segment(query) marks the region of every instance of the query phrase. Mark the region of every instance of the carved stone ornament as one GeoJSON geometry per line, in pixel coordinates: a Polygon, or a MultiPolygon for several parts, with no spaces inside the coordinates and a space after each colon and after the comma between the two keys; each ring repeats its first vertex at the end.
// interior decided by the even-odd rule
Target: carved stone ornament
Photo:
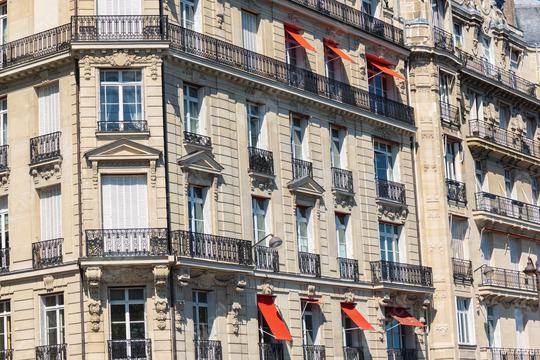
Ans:
{"type": "Polygon", "coordinates": [[[0,190],[2,190],[6,192],[9,190],[10,175],[10,171],[9,170],[5,170],[5,171],[0,173],[0,190]]]}
{"type": "Polygon", "coordinates": [[[348,195],[338,193],[334,193],[334,203],[336,207],[340,207],[343,209],[347,209],[348,211],[352,211],[352,209],[355,205],[356,203],[354,198],[354,194],[346,194],[348,195]]]}
{"type": "Polygon", "coordinates": [[[316,286],[311,284],[307,286],[307,293],[309,297],[315,297],[316,295],[316,286]]]}
{"type": "Polygon", "coordinates": [[[188,286],[191,278],[189,272],[185,271],[180,274],[177,275],[177,282],[178,286],[183,287],[188,286]]]}
{"type": "Polygon", "coordinates": [[[238,292],[242,292],[246,289],[247,283],[245,279],[241,278],[236,283],[235,291],[238,292]]]}
{"type": "Polygon", "coordinates": [[[54,277],[51,275],[44,275],[43,280],[43,284],[45,289],[49,292],[53,291],[54,289],[54,277]]]}
{"type": "Polygon", "coordinates": [[[182,316],[185,306],[185,301],[183,300],[178,300],[176,303],[175,322],[175,326],[177,331],[182,332],[187,322],[187,318],[183,316],[182,316]]]}
{"type": "Polygon", "coordinates": [[[152,80],[157,80],[159,76],[159,67],[162,61],[160,57],[154,54],[137,53],[127,50],[115,50],[108,55],[87,55],[82,58],[79,63],[81,67],[81,73],[85,80],[90,80],[93,73],[92,68],[95,67],[109,66],[115,68],[123,68],[130,67],[134,65],[139,65],[148,66],[152,80]]]}
{"type": "Polygon", "coordinates": [[[90,317],[91,327],[92,331],[97,332],[100,330],[100,322],[102,309],[101,305],[100,292],[100,287],[102,279],[102,271],[100,267],[90,267],[85,270],[85,275],[87,283],[89,300],[88,301],[88,310],[90,317]]]}
{"type": "Polygon", "coordinates": [[[272,295],[273,293],[273,286],[269,283],[264,283],[260,285],[261,294],[264,295],[272,295]]]}
{"type": "Polygon", "coordinates": [[[155,295],[154,299],[154,303],[156,314],[157,326],[159,330],[163,330],[166,328],[167,312],[168,308],[167,291],[167,282],[169,274],[169,270],[168,266],[164,265],[158,265],[153,268],[154,279],[155,295]]]}
{"type": "Polygon", "coordinates": [[[385,204],[379,203],[378,206],[378,210],[379,218],[383,220],[393,222],[404,223],[407,217],[408,213],[408,209],[403,206],[393,206],[385,204]]]}
{"type": "Polygon", "coordinates": [[[252,176],[251,181],[251,186],[252,192],[257,191],[267,192],[270,196],[275,187],[274,181],[273,179],[254,176],[252,176]]]}
{"type": "Polygon", "coordinates": [[[238,302],[233,302],[231,306],[231,310],[229,314],[231,315],[231,322],[233,327],[233,331],[236,336],[238,336],[239,335],[240,321],[239,315],[242,308],[241,304],[238,302]]]}
{"type": "Polygon", "coordinates": [[[56,162],[51,164],[47,164],[40,166],[33,167],[31,170],[31,174],[36,185],[39,184],[43,181],[48,181],[54,179],[54,178],[58,180],[61,178],[61,159],[56,162]]]}
{"type": "Polygon", "coordinates": [[[355,301],[355,296],[351,289],[348,289],[348,291],[344,293],[343,297],[343,301],[346,303],[354,303],[355,301]]]}

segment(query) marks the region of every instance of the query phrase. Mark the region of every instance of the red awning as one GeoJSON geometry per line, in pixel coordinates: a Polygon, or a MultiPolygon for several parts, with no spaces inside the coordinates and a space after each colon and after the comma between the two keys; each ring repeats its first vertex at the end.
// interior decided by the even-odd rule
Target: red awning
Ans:
{"type": "Polygon", "coordinates": [[[269,295],[257,295],[257,305],[259,309],[267,323],[270,329],[276,340],[292,341],[292,337],[274,302],[273,296],[269,295]]]}
{"type": "Polygon", "coordinates": [[[394,66],[396,65],[387,60],[381,57],[378,57],[374,55],[370,54],[366,54],[366,59],[371,63],[375,62],[376,63],[387,66],[394,66]]]}
{"type": "Polygon", "coordinates": [[[404,77],[398,72],[383,65],[379,64],[375,62],[372,62],[371,64],[383,72],[391,76],[398,78],[402,80],[405,80],[405,77],[404,77]]]}
{"type": "Polygon", "coordinates": [[[351,58],[340,49],[339,48],[335,42],[329,40],[325,40],[325,45],[330,49],[338,56],[343,59],[349,61],[353,63],[355,63],[351,58]]]}
{"type": "Polygon", "coordinates": [[[341,305],[341,309],[360,329],[365,330],[375,330],[372,325],[368,323],[368,322],[356,308],[354,303],[343,303],[342,301],[341,305]]]}
{"type": "Polygon", "coordinates": [[[299,32],[298,30],[291,27],[285,26],[285,31],[301,46],[307,50],[311,51],[316,52],[315,48],[310,44],[309,44],[307,40],[303,38],[303,37],[299,32]]]}
{"type": "Polygon", "coordinates": [[[403,308],[387,308],[387,309],[386,313],[397,321],[402,325],[409,326],[421,327],[426,326],[403,308]]]}
{"type": "Polygon", "coordinates": [[[312,304],[316,304],[319,305],[320,303],[319,299],[309,298],[301,298],[300,300],[306,303],[312,304]]]}

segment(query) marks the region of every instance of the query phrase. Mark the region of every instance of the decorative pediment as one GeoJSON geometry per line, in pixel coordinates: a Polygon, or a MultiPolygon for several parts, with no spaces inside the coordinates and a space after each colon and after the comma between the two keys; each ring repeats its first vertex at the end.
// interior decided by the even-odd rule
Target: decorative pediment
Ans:
{"type": "Polygon", "coordinates": [[[313,196],[320,197],[324,192],[324,188],[320,185],[312,178],[308,176],[305,176],[298,179],[293,180],[288,183],[288,188],[292,191],[313,196]]]}
{"type": "Polygon", "coordinates": [[[85,156],[90,163],[92,164],[96,162],[109,161],[158,161],[161,155],[161,151],[151,147],[126,139],[120,139],[86,152],[85,156]]]}
{"type": "Polygon", "coordinates": [[[214,158],[208,151],[201,150],[188,154],[178,159],[178,163],[182,169],[189,171],[193,171],[216,175],[220,174],[224,169],[214,158]]]}

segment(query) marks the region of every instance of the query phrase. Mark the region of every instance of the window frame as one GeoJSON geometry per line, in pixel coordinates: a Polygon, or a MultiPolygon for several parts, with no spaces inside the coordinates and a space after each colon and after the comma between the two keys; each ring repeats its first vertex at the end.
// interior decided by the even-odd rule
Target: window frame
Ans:
{"type": "Polygon", "coordinates": [[[205,211],[207,195],[207,187],[190,184],[188,187],[188,214],[189,232],[196,233],[205,233],[205,222],[210,219],[205,219],[205,211]],[[195,207],[200,204],[201,216],[203,216],[199,219],[194,217],[197,212],[195,207]],[[201,197],[196,196],[196,190],[200,190],[201,197]],[[202,232],[197,230],[202,229],[202,232]]]}
{"type": "Polygon", "coordinates": [[[41,318],[42,322],[41,331],[41,341],[42,345],[58,345],[65,344],[65,310],[64,293],[56,293],[52,294],[41,295],[40,302],[41,300],[41,318]],[[47,319],[47,313],[52,310],[55,314],[56,323],[54,328],[56,332],[56,343],[54,344],[49,343],[49,334],[50,328],[47,319]],[[54,297],[55,305],[49,306],[46,305],[46,299],[54,297]],[[60,323],[60,318],[62,319],[61,324],[60,323]]]}
{"type": "Polygon", "coordinates": [[[310,227],[311,219],[311,207],[306,206],[302,206],[296,205],[295,215],[296,219],[295,223],[297,240],[298,244],[298,248],[299,252],[310,253],[311,241],[310,227]],[[305,237],[301,232],[301,224],[306,224],[306,232],[305,237]],[[305,215],[301,213],[305,210],[305,215]]]}
{"type": "Polygon", "coordinates": [[[1,98],[0,99],[0,146],[7,145],[8,143],[8,108],[7,97],[3,97],[1,98]]]}
{"type": "Polygon", "coordinates": [[[453,31],[452,33],[453,35],[454,44],[458,49],[462,49],[463,47],[463,27],[462,23],[454,22],[452,27],[453,31]]]}
{"type": "Polygon", "coordinates": [[[253,228],[253,235],[255,243],[259,241],[266,236],[268,232],[267,225],[267,220],[269,203],[269,199],[258,197],[252,196],[252,206],[253,228]],[[259,216],[262,216],[262,222],[265,228],[259,229],[257,225],[258,224],[259,216]],[[260,206],[261,202],[263,203],[263,207],[260,206]],[[261,235],[261,230],[262,230],[262,238],[261,235]]]}
{"type": "Polygon", "coordinates": [[[305,160],[304,152],[304,147],[306,131],[305,120],[300,116],[292,113],[291,120],[291,146],[292,158],[300,160],[305,160]],[[298,143],[296,142],[298,137],[298,143]]]}
{"type": "Polygon", "coordinates": [[[380,180],[395,181],[394,170],[396,161],[396,157],[394,153],[394,145],[389,143],[375,140],[374,143],[374,152],[375,174],[375,178],[380,180]],[[386,179],[379,178],[378,173],[378,161],[377,163],[378,156],[384,156],[384,161],[386,173],[386,179]]]}
{"type": "Polygon", "coordinates": [[[124,130],[125,125],[134,122],[136,123],[144,120],[144,90],[143,73],[142,69],[101,69],[99,73],[99,94],[100,92],[99,120],[101,124],[109,124],[114,126],[117,122],[119,130],[124,130]],[[108,105],[106,93],[105,91],[107,87],[117,88],[118,104],[118,121],[109,121],[108,116],[107,105],[108,105]],[[135,106],[136,114],[135,118],[131,119],[126,119],[125,106],[127,105],[124,101],[124,88],[135,87],[135,103],[127,103],[135,106]],[[130,81],[122,81],[126,72],[131,72],[139,75],[140,80],[130,81]],[[118,81],[105,81],[104,78],[107,73],[118,73],[118,81]],[[137,88],[139,89],[138,93],[141,98],[137,99],[137,88]]]}
{"type": "Polygon", "coordinates": [[[348,229],[350,217],[348,214],[340,213],[335,213],[336,238],[337,246],[338,257],[343,258],[349,258],[353,254],[349,254],[348,243],[349,245],[348,236],[348,229]]]}
{"type": "Polygon", "coordinates": [[[11,310],[11,304],[10,300],[0,301],[0,322],[2,322],[3,328],[4,330],[2,334],[0,331],[0,335],[3,339],[4,348],[0,348],[0,350],[12,350],[12,333],[11,310]]]}
{"type": "Polygon", "coordinates": [[[456,297],[456,311],[458,339],[458,345],[475,345],[474,322],[471,303],[472,304],[471,298],[456,297]]]}
{"type": "Polygon", "coordinates": [[[249,147],[261,149],[262,147],[262,135],[264,118],[261,114],[261,105],[247,100],[246,105],[246,112],[248,124],[248,143],[249,147]],[[256,121],[256,124],[252,123],[256,121]]]}
{"type": "Polygon", "coordinates": [[[394,262],[399,263],[401,255],[400,246],[400,239],[401,235],[402,227],[398,225],[384,222],[379,222],[379,240],[380,252],[381,260],[390,262],[394,262]],[[389,246],[390,242],[392,246],[391,250],[389,246]],[[391,228],[391,231],[387,230],[391,228]]]}
{"type": "Polygon", "coordinates": [[[210,292],[196,289],[193,289],[192,292],[193,320],[194,332],[194,338],[197,340],[206,340],[210,339],[211,335],[211,327],[209,309],[209,293],[210,292]],[[199,311],[200,308],[206,308],[206,322],[201,322],[200,316],[201,314],[199,311]],[[201,325],[206,325],[207,339],[201,338],[200,329],[201,325]],[[206,302],[202,302],[199,295],[204,293],[206,296],[206,302]]]}
{"type": "Polygon", "coordinates": [[[191,30],[200,32],[202,24],[200,20],[200,6],[201,0],[180,0],[180,23],[182,27],[191,30]],[[186,16],[187,12],[190,8],[192,9],[193,19],[188,20],[186,16]]]}

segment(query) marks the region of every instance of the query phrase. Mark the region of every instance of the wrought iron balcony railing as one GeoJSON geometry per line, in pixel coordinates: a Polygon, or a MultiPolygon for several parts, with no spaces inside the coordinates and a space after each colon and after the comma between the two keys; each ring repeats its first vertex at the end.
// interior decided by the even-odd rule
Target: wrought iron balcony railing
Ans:
{"type": "Polygon", "coordinates": [[[359,271],[358,260],[354,259],[344,258],[338,257],[338,265],[340,274],[340,278],[358,281],[359,275],[359,271]]]}
{"type": "Polygon", "coordinates": [[[534,278],[526,275],[522,271],[491,267],[487,265],[483,265],[481,269],[481,285],[484,286],[498,287],[508,289],[534,292],[536,295],[536,283],[534,278]]]}
{"type": "Polygon", "coordinates": [[[148,131],[147,122],[143,120],[134,120],[130,121],[98,121],[98,131],[101,132],[115,133],[134,132],[144,132],[148,131]]]}
{"type": "Polygon", "coordinates": [[[259,343],[259,348],[260,360],[284,360],[283,343],[279,342],[280,343],[259,343]]]}
{"type": "Polygon", "coordinates": [[[447,179],[446,178],[447,196],[447,200],[454,203],[459,204],[466,206],[467,204],[466,187],[465,183],[460,182],[455,180],[447,179]]]}
{"type": "Polygon", "coordinates": [[[414,124],[414,112],[411,106],[385,98],[348,84],[331,79],[308,70],[293,66],[274,58],[253,52],[218,39],[168,23],[168,31],[171,49],[186,53],[225,65],[301,90],[373,113],[400,121],[406,124],[414,124]]]}
{"type": "Polygon", "coordinates": [[[472,262],[469,260],[465,260],[456,258],[452,258],[453,270],[453,277],[455,283],[466,284],[472,284],[473,280],[472,262]]]}
{"type": "Polygon", "coordinates": [[[304,360],[324,360],[326,359],[326,355],[325,348],[323,345],[303,345],[303,348],[304,360]]]}
{"type": "Polygon", "coordinates": [[[540,207],[535,205],[527,204],[523,202],[484,192],[476,193],[476,210],[488,212],[506,217],[512,218],[533,223],[537,225],[540,223],[540,207]]]}
{"type": "Polygon", "coordinates": [[[371,261],[370,265],[372,273],[372,280],[374,284],[378,284],[386,282],[429,287],[433,286],[432,273],[432,269],[428,267],[417,265],[385,261],[371,261]]]}
{"type": "Polygon", "coordinates": [[[244,240],[233,238],[193,232],[178,230],[172,232],[172,244],[175,255],[180,256],[187,256],[191,257],[225,262],[234,263],[247,266],[253,264],[252,247],[251,241],[244,240]]]}
{"type": "Polygon", "coordinates": [[[266,270],[270,270],[274,272],[279,272],[279,254],[277,249],[259,245],[255,247],[255,264],[257,269],[266,270]]]}
{"type": "Polygon", "coordinates": [[[415,349],[387,349],[388,360],[416,360],[418,359],[417,354],[417,350],[415,349]]]}
{"type": "Polygon", "coordinates": [[[438,27],[433,27],[433,33],[434,47],[436,48],[454,54],[454,43],[452,34],[438,27]]]}
{"type": "Polygon", "coordinates": [[[10,248],[0,248],[0,273],[7,272],[9,271],[10,261],[10,248]]]}
{"type": "Polygon", "coordinates": [[[37,164],[42,162],[59,158],[61,154],[60,149],[60,144],[61,132],[55,132],[35,137],[30,139],[30,160],[31,164],[37,164]]]}
{"type": "Polygon", "coordinates": [[[2,145],[4,146],[0,146],[0,171],[2,171],[8,169],[8,152],[9,146],[7,145],[2,145]]]}
{"type": "Polygon", "coordinates": [[[387,180],[376,179],[377,193],[378,198],[392,201],[400,203],[404,205],[406,204],[405,184],[403,184],[387,180]]]}
{"type": "Polygon", "coordinates": [[[440,101],[440,109],[441,121],[442,125],[449,128],[460,129],[461,125],[459,111],[458,107],[442,101],[440,101]]]}
{"type": "Polygon", "coordinates": [[[478,119],[470,119],[470,137],[477,137],[504,147],[515,150],[524,154],[538,158],[540,158],[540,142],[520,136],[504,129],[499,128],[496,124],[492,124],[478,119]]]}
{"type": "Polygon", "coordinates": [[[249,170],[252,172],[272,176],[274,175],[273,154],[271,151],[260,149],[253,147],[248,147],[249,157],[249,170]]]}
{"type": "Polygon", "coordinates": [[[86,246],[87,256],[106,257],[145,256],[163,256],[168,254],[168,233],[166,228],[133,228],[131,229],[104,229],[86,230],[86,246]]]}
{"type": "Polygon", "coordinates": [[[540,360],[540,349],[532,349],[510,348],[488,348],[487,351],[488,356],[488,360],[540,360]]]}
{"type": "Polygon", "coordinates": [[[52,345],[36,346],[36,360],[67,360],[67,344],[59,344],[57,345],[52,345]]]}
{"type": "Polygon", "coordinates": [[[310,276],[320,277],[321,275],[320,259],[320,255],[306,252],[298,252],[299,262],[299,269],[301,274],[312,275],[310,276]]]}
{"type": "Polygon", "coordinates": [[[14,359],[13,354],[14,353],[13,349],[6,349],[4,350],[0,350],[0,360],[12,360],[14,359]]]}
{"type": "Polygon", "coordinates": [[[363,348],[361,347],[356,347],[344,346],[343,348],[344,356],[344,360],[364,360],[364,355],[363,348]]]}
{"type": "Polygon", "coordinates": [[[205,147],[212,147],[212,143],[210,137],[194,133],[186,131],[184,131],[184,143],[187,144],[205,147]]]}
{"type": "Polygon", "coordinates": [[[210,340],[194,340],[195,348],[195,360],[222,360],[222,346],[220,341],[210,340]]]}
{"type": "Polygon", "coordinates": [[[293,172],[293,179],[299,179],[303,177],[308,177],[313,178],[313,165],[311,162],[305,161],[300,159],[292,158],[293,172]]]}
{"type": "Polygon", "coordinates": [[[348,170],[333,167],[331,168],[332,174],[332,185],[333,189],[342,191],[350,193],[354,193],[353,184],[352,172],[348,170]]]}
{"type": "Polygon", "coordinates": [[[48,267],[62,264],[63,260],[63,238],[56,239],[48,240],[44,241],[36,242],[32,244],[32,250],[33,268],[36,269],[48,267]]]}
{"type": "Polygon", "coordinates": [[[73,41],[79,42],[90,41],[94,42],[99,41],[146,41],[167,40],[166,26],[167,20],[167,16],[147,15],[99,15],[95,16],[72,16],[73,41]]]}
{"type": "Polygon", "coordinates": [[[366,13],[347,5],[334,0],[290,0],[293,2],[314,10],[320,13],[342,22],[378,37],[404,47],[403,30],[376,18],[366,13]]]}
{"type": "Polygon", "coordinates": [[[108,352],[109,360],[151,360],[152,356],[151,339],[127,339],[125,340],[108,340],[108,352]]]}

